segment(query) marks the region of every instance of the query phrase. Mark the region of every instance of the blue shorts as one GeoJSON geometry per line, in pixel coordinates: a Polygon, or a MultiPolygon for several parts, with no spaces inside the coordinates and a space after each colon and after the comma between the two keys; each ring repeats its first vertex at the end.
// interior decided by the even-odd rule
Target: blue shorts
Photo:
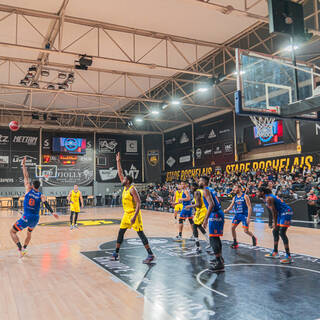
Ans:
{"type": "Polygon", "coordinates": [[[247,216],[243,214],[238,214],[236,213],[232,221],[232,224],[237,226],[238,225],[239,225],[241,221],[243,228],[248,228],[247,220],[247,216]]]}
{"type": "Polygon", "coordinates": [[[224,218],[224,214],[222,210],[217,211],[213,212],[212,212],[209,217],[209,236],[212,237],[218,237],[223,236],[224,218]]]}
{"type": "Polygon", "coordinates": [[[23,216],[18,220],[16,222],[13,227],[19,231],[21,231],[24,229],[28,227],[28,228],[31,232],[37,225],[39,221],[40,216],[37,214],[30,214],[32,215],[23,214],[23,216]]]}
{"type": "Polygon", "coordinates": [[[184,208],[182,208],[182,210],[180,212],[180,219],[191,219],[193,217],[192,210],[190,209],[188,210],[184,208]]]}
{"type": "Polygon", "coordinates": [[[284,227],[289,227],[291,225],[292,215],[293,217],[293,212],[291,211],[286,211],[288,212],[278,213],[277,220],[277,226],[284,227]]]}

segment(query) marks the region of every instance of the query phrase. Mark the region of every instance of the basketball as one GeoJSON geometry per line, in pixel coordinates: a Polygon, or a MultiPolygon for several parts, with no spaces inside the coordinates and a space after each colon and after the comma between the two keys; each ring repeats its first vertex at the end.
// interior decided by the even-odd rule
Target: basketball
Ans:
{"type": "Polygon", "coordinates": [[[9,123],[9,127],[11,131],[15,131],[14,132],[19,130],[19,123],[16,121],[12,121],[9,123]]]}

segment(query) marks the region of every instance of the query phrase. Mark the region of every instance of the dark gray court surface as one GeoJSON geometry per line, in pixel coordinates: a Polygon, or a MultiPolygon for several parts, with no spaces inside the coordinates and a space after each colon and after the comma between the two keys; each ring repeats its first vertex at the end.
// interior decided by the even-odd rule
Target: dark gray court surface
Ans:
{"type": "Polygon", "coordinates": [[[193,241],[185,240],[181,243],[173,242],[171,238],[150,238],[152,248],[157,257],[157,264],[150,266],[145,265],[140,262],[146,257],[146,252],[139,239],[126,239],[122,245],[120,262],[109,260],[115,245],[115,241],[105,243],[100,246],[100,250],[81,253],[113,275],[116,282],[120,280],[145,297],[148,309],[143,318],[149,320],[166,319],[164,313],[178,320],[205,319],[220,320],[302,320],[313,320],[320,319],[320,259],[302,255],[294,255],[294,263],[288,266],[280,264],[278,260],[270,260],[263,257],[270,249],[243,244],[236,250],[229,248],[230,242],[223,240],[223,247],[226,266],[226,271],[217,275],[207,270],[208,262],[213,257],[205,253],[198,255],[190,252],[194,245],[193,241]]]}

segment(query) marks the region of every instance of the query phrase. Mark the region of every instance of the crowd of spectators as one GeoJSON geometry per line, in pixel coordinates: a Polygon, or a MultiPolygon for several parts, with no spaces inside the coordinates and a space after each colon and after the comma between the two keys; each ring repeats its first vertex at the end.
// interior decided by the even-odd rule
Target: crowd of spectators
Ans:
{"type": "MultiPolygon", "coordinates": [[[[241,173],[235,172],[231,173],[223,172],[216,172],[211,175],[211,185],[215,190],[219,197],[227,198],[233,196],[232,191],[233,185],[237,183],[241,184],[244,190],[252,199],[256,199],[256,192],[260,185],[267,184],[274,194],[285,200],[307,199],[310,214],[314,214],[320,206],[320,164],[309,169],[297,167],[290,171],[277,171],[269,168],[267,171],[259,170],[253,170],[241,173]]],[[[170,209],[173,198],[178,182],[168,182],[149,187],[148,190],[141,192],[141,198],[143,206],[149,209],[159,210],[170,209]]],[[[191,183],[198,178],[188,180],[191,183]]]]}

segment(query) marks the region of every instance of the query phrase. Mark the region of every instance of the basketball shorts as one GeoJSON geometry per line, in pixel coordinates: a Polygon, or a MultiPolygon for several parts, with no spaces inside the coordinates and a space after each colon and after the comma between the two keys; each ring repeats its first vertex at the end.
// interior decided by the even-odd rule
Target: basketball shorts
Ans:
{"type": "Polygon", "coordinates": [[[222,210],[220,210],[211,213],[208,221],[209,229],[209,236],[212,237],[218,237],[223,236],[224,220],[224,214],[222,210]]]}
{"type": "Polygon", "coordinates": [[[70,210],[71,212],[80,213],[80,205],[76,205],[72,204],[70,206],[70,210]]]}
{"type": "Polygon", "coordinates": [[[19,220],[18,219],[14,225],[15,229],[19,230],[17,231],[21,231],[24,229],[28,227],[28,229],[33,230],[37,225],[39,221],[40,216],[37,214],[23,214],[23,215],[19,220]]]}
{"type": "Polygon", "coordinates": [[[235,214],[234,219],[233,217],[232,224],[235,225],[240,225],[238,224],[242,223],[243,228],[248,228],[247,217],[246,215],[242,214],[235,214]]]}
{"type": "Polygon", "coordinates": [[[203,222],[207,212],[207,209],[205,208],[203,209],[197,210],[194,217],[194,223],[197,225],[201,225],[203,222]]]}
{"type": "Polygon", "coordinates": [[[131,224],[131,220],[134,216],[135,212],[134,211],[132,212],[125,212],[121,221],[120,228],[121,229],[132,229],[138,232],[139,231],[143,231],[143,224],[141,212],[138,214],[134,224],[131,224]]]}
{"type": "Polygon", "coordinates": [[[285,211],[287,212],[279,213],[278,212],[277,222],[277,226],[284,227],[289,227],[291,225],[292,215],[293,217],[293,212],[291,211],[285,211]]]}
{"type": "Polygon", "coordinates": [[[174,211],[177,212],[181,212],[182,208],[183,208],[182,204],[177,204],[176,206],[175,204],[174,211]]]}
{"type": "Polygon", "coordinates": [[[190,209],[188,210],[184,208],[183,207],[180,213],[180,219],[192,219],[193,215],[192,214],[192,210],[190,209]]]}

